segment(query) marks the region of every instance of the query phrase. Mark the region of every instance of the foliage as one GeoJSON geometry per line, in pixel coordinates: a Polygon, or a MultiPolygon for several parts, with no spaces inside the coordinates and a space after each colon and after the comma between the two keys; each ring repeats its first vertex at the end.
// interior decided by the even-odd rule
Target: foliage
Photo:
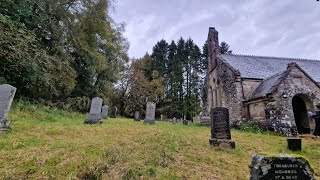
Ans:
{"type": "Polygon", "coordinates": [[[126,77],[124,82],[122,82],[123,90],[122,89],[123,94],[122,98],[124,102],[123,107],[125,115],[129,116],[135,110],[140,110],[143,114],[146,107],[146,102],[149,101],[157,103],[159,102],[164,93],[164,85],[163,87],[164,78],[160,76],[157,70],[153,70],[150,78],[147,78],[145,74],[149,65],[151,61],[151,58],[147,53],[143,58],[137,59],[132,62],[126,73],[126,77]]]}
{"type": "Polygon", "coordinates": [[[239,128],[241,130],[249,132],[256,133],[264,131],[256,122],[250,121],[245,121],[247,122],[242,123],[239,128]]]}
{"type": "Polygon", "coordinates": [[[127,54],[128,44],[126,40],[122,35],[125,27],[121,24],[116,24],[110,16],[108,9],[112,6],[112,2],[108,0],[24,0],[15,1],[7,0],[0,3],[0,81],[5,82],[17,87],[17,96],[31,98],[39,101],[52,102],[51,104],[61,105],[75,109],[82,110],[80,106],[75,104],[83,103],[78,99],[89,99],[95,96],[100,96],[109,103],[113,90],[113,84],[117,81],[118,75],[123,69],[125,63],[128,59],[127,54]],[[75,103],[69,99],[75,99],[75,103]]]}
{"type": "Polygon", "coordinates": [[[221,54],[233,53],[232,52],[232,50],[230,50],[230,46],[225,42],[224,41],[220,43],[221,50],[221,54]]]}

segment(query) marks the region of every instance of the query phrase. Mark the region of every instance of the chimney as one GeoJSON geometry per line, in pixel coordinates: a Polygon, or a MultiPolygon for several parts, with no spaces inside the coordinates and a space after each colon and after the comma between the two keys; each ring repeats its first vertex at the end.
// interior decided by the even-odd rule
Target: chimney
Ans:
{"type": "Polygon", "coordinates": [[[214,27],[210,27],[209,30],[207,42],[208,42],[208,72],[212,70],[212,69],[216,67],[217,61],[216,63],[217,57],[217,55],[220,54],[220,50],[218,32],[214,27]]]}

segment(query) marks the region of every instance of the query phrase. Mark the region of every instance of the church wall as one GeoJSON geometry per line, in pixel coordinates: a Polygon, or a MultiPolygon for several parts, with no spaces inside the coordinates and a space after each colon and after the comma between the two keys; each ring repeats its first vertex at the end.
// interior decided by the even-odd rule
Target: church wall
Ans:
{"type": "MultiPolygon", "coordinates": [[[[274,101],[267,104],[266,107],[267,116],[270,116],[270,119],[277,119],[290,121],[295,124],[295,122],[292,104],[292,100],[295,95],[301,94],[305,96],[307,101],[308,98],[311,103],[306,102],[307,111],[312,111],[316,110],[315,105],[320,102],[320,90],[318,86],[303,73],[300,69],[295,66],[291,66],[291,71],[288,75],[282,82],[279,86],[277,90],[272,96],[274,101]]],[[[313,121],[310,117],[310,122],[311,128],[315,125],[313,121]]]]}
{"type": "Polygon", "coordinates": [[[224,107],[226,107],[229,109],[230,117],[230,121],[231,125],[235,125],[239,123],[243,118],[243,104],[242,106],[243,98],[242,91],[241,78],[226,64],[221,60],[218,59],[217,63],[217,67],[216,71],[218,82],[220,82],[221,96],[221,100],[222,104],[220,104],[224,107]]]}
{"type": "Polygon", "coordinates": [[[262,81],[262,80],[246,79],[242,79],[242,83],[243,89],[244,99],[247,99],[248,96],[251,95],[254,90],[259,86],[262,81]]]}
{"type": "Polygon", "coordinates": [[[249,111],[251,119],[252,120],[258,121],[263,120],[267,119],[266,118],[265,109],[265,101],[259,101],[248,105],[249,107],[249,111]]]}

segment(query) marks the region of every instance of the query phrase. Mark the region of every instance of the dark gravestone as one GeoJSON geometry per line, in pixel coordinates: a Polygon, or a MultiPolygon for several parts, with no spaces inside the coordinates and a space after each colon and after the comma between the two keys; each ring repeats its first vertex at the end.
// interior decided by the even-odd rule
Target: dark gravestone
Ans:
{"type": "Polygon", "coordinates": [[[235,149],[235,142],[231,140],[230,126],[229,123],[229,110],[226,108],[220,107],[216,107],[211,110],[211,138],[209,141],[210,145],[216,146],[233,149],[234,147],[235,149]]]}
{"type": "Polygon", "coordinates": [[[146,115],[144,122],[146,124],[155,124],[155,111],[156,107],[155,103],[149,102],[147,102],[146,115]]]}
{"type": "Polygon", "coordinates": [[[101,116],[102,102],[103,102],[102,98],[96,97],[92,99],[89,115],[88,113],[85,121],[85,124],[100,124],[101,116]]]}
{"type": "Polygon", "coordinates": [[[134,117],[134,121],[140,121],[140,111],[135,111],[134,117]]]}
{"type": "Polygon", "coordinates": [[[314,173],[313,169],[310,166],[309,162],[305,159],[301,157],[293,157],[288,155],[276,157],[269,157],[257,154],[255,154],[252,159],[252,163],[249,167],[250,171],[250,176],[251,174],[250,180],[315,180],[314,173]]]}
{"type": "Polygon", "coordinates": [[[288,145],[288,149],[292,151],[301,151],[302,142],[301,138],[288,138],[287,141],[288,145]]]}
{"type": "Polygon", "coordinates": [[[14,98],[16,90],[16,88],[12,86],[7,84],[2,84],[4,85],[0,85],[0,134],[5,133],[8,131],[8,128],[10,124],[10,122],[8,118],[8,115],[10,111],[12,102],[14,98]]]}
{"type": "Polygon", "coordinates": [[[183,120],[183,125],[188,125],[188,120],[183,120]]]}
{"type": "Polygon", "coordinates": [[[117,116],[117,107],[115,106],[112,107],[111,118],[116,118],[117,116]]]}
{"type": "Polygon", "coordinates": [[[110,108],[106,105],[105,104],[102,108],[101,116],[103,119],[107,119],[108,117],[108,108],[110,108]]]}

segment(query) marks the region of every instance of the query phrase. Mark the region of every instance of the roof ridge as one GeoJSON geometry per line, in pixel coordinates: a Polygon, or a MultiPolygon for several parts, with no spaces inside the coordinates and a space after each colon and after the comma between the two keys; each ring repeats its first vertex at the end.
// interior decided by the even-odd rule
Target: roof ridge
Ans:
{"type": "Polygon", "coordinates": [[[240,54],[230,53],[225,54],[227,55],[231,55],[240,56],[251,57],[264,58],[279,59],[295,60],[300,60],[315,61],[320,62],[320,58],[319,60],[313,59],[296,58],[284,57],[267,56],[258,55],[254,55],[240,54]]]}

